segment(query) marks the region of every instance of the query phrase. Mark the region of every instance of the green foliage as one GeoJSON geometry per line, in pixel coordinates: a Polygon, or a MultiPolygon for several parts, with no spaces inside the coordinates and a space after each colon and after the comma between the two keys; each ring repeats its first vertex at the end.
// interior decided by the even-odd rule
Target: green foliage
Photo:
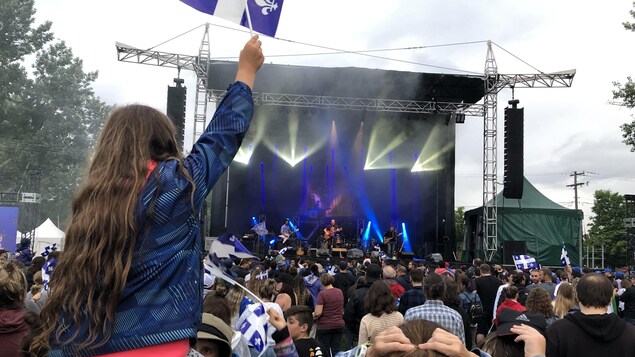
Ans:
{"type": "MultiPolygon", "coordinates": [[[[41,223],[47,216],[63,222],[68,214],[73,191],[77,188],[88,155],[109,108],[96,97],[91,87],[97,76],[97,72],[84,72],[81,60],[73,56],[72,50],[63,42],[52,42],[53,35],[50,31],[51,23],[47,22],[37,27],[33,26],[35,11],[32,0],[3,0],[0,4],[0,78],[4,86],[0,86],[0,185],[0,192],[31,191],[27,184],[27,169],[41,170],[39,191],[42,199],[35,222],[41,223]],[[32,72],[28,73],[24,65],[26,55],[35,59],[32,72]]],[[[19,230],[32,230],[24,216],[25,209],[21,209],[19,230]]]]}
{"type": "Polygon", "coordinates": [[[596,253],[604,244],[606,255],[606,265],[613,266],[623,265],[626,260],[626,252],[628,244],[624,220],[628,215],[624,197],[618,193],[611,192],[610,190],[597,190],[594,194],[594,204],[592,210],[593,214],[590,218],[589,238],[584,242],[588,246],[595,246],[596,253]]]}
{"type": "MultiPolygon", "coordinates": [[[[616,89],[613,92],[613,99],[621,100],[621,104],[631,109],[635,107],[635,84],[629,75],[625,84],[623,84],[618,81],[614,81],[613,84],[616,89]]],[[[629,123],[625,123],[620,126],[623,138],[623,143],[630,147],[631,152],[635,152],[635,119],[629,123]]],[[[635,32],[635,23],[631,22],[623,22],[623,26],[627,30],[635,32]]],[[[630,10],[631,17],[635,18],[635,10],[630,10]]],[[[635,8],[635,1],[633,5],[635,8]]]]}

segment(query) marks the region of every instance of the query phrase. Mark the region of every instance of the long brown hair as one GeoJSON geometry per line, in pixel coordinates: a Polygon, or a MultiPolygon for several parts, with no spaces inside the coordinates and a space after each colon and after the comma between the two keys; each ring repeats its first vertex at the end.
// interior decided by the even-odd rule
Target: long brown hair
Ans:
{"type": "Polygon", "coordinates": [[[574,293],[574,288],[568,283],[563,282],[559,286],[554,305],[554,312],[557,317],[562,318],[568,313],[570,309],[577,305],[576,304],[574,293]]]}
{"type": "Polygon", "coordinates": [[[534,312],[538,313],[543,314],[545,318],[556,316],[554,312],[553,306],[548,292],[541,288],[536,288],[531,290],[529,294],[525,305],[528,312],[534,312]]]}
{"type": "MultiPolygon", "coordinates": [[[[132,264],[135,244],[138,236],[143,236],[136,224],[153,215],[154,202],[150,203],[146,217],[134,218],[138,192],[144,187],[150,161],[177,160],[180,174],[190,183],[191,195],[194,191],[194,183],[183,165],[172,122],[167,116],[152,108],[141,105],[129,105],[113,109],[101,132],[85,180],[73,199],[72,212],[65,234],[65,250],[58,262],[50,283],[51,288],[47,303],[41,313],[42,325],[40,333],[35,337],[30,350],[31,355],[46,355],[50,349],[49,337],[60,345],[72,344],[78,350],[96,348],[105,345],[112,335],[116,310],[132,264]],[[62,340],[64,326],[58,325],[63,316],[67,324],[75,327],[72,335],[62,340]],[[86,327],[87,335],[76,341],[82,326],[86,327]]],[[[159,179],[158,169],[153,174],[159,179]]]]}
{"type": "Polygon", "coordinates": [[[390,288],[387,282],[383,280],[377,280],[370,287],[365,297],[364,306],[368,313],[372,314],[373,316],[380,317],[384,314],[389,314],[397,310],[396,300],[392,293],[390,288]]]}

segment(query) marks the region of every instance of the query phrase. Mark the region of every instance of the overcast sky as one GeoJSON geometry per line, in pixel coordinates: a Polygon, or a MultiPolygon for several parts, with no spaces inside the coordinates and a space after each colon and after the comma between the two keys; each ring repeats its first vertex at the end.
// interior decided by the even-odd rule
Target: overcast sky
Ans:
{"type": "MultiPolygon", "coordinates": [[[[589,185],[580,188],[580,206],[588,220],[595,190],[608,189],[621,194],[635,194],[635,155],[623,144],[619,125],[632,119],[627,109],[610,105],[612,82],[634,74],[635,33],[624,31],[621,22],[630,20],[631,0],[602,1],[506,1],[502,0],[428,1],[353,1],[331,0],[317,1],[285,0],[277,34],[278,38],[352,51],[359,50],[410,47],[490,40],[543,72],[577,69],[572,88],[546,89],[516,89],[515,96],[525,109],[525,176],[552,201],[573,208],[574,192],[565,186],[574,180],[568,175],[575,170],[594,173],[580,179],[589,185]]],[[[198,12],[176,0],[121,0],[99,1],[61,0],[36,0],[36,21],[51,20],[55,37],[65,41],[84,62],[85,71],[99,70],[99,77],[95,84],[96,94],[109,104],[144,103],[165,111],[166,86],[171,85],[177,71],[172,69],[117,62],[115,41],[141,48],[150,48],[205,23],[240,28],[222,20],[198,12]]],[[[456,165],[456,206],[464,206],[468,209],[482,205],[482,169],[483,119],[469,116],[465,124],[457,126],[456,165]]],[[[486,43],[377,53],[381,56],[474,72],[483,73],[486,51],[486,43]]],[[[353,66],[406,71],[460,73],[431,67],[346,54],[296,57],[272,57],[265,59],[269,63],[321,66],[353,66]]],[[[212,58],[235,56],[248,38],[247,34],[212,25],[210,32],[212,58]]],[[[204,29],[200,28],[156,48],[163,51],[192,55],[197,55],[204,29]]],[[[263,38],[264,55],[323,52],[321,49],[268,38],[263,38]]],[[[494,50],[500,73],[536,73],[533,69],[496,46],[494,50]]],[[[512,94],[508,88],[499,93],[498,180],[502,191],[503,149],[503,110],[512,94]]],[[[191,96],[195,92],[194,74],[185,71],[181,74],[191,96]]],[[[194,115],[190,105],[187,116],[194,115]]]]}

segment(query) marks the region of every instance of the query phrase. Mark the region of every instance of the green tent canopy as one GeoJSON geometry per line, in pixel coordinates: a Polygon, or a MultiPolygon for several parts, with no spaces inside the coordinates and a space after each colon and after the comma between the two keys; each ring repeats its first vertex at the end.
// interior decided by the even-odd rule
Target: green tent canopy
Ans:
{"type": "MultiPolygon", "coordinates": [[[[563,242],[567,249],[571,264],[579,266],[579,236],[583,214],[581,210],[569,209],[554,202],[549,199],[539,191],[525,178],[524,182],[522,199],[507,199],[503,197],[502,190],[497,196],[497,215],[498,245],[497,250],[492,259],[493,262],[510,262],[512,251],[526,245],[526,254],[536,258],[540,265],[559,266],[563,242]]],[[[463,259],[468,261],[475,257],[485,257],[482,248],[483,207],[464,212],[466,227],[463,248],[463,259]]]]}

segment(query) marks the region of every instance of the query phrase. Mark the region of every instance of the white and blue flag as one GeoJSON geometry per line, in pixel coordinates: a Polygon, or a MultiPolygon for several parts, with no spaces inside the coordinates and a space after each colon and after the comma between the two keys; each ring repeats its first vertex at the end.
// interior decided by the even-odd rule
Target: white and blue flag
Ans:
{"type": "Polygon", "coordinates": [[[247,306],[245,310],[239,318],[237,325],[244,338],[261,354],[268,346],[268,329],[270,328],[268,325],[269,316],[265,310],[263,304],[252,304],[247,306]]]}
{"type": "Polygon", "coordinates": [[[538,268],[538,263],[537,263],[535,258],[531,256],[527,255],[512,255],[514,262],[515,266],[516,264],[517,269],[524,270],[538,268]]]}
{"type": "Polygon", "coordinates": [[[202,12],[222,18],[245,27],[249,27],[246,10],[246,3],[249,10],[249,15],[251,19],[253,30],[269,36],[274,37],[277,29],[284,0],[187,0],[180,0],[184,3],[202,12]]]}
{"type": "Polygon", "coordinates": [[[561,262],[562,266],[566,266],[571,264],[565,244],[563,243],[561,255],[561,262]]]}

